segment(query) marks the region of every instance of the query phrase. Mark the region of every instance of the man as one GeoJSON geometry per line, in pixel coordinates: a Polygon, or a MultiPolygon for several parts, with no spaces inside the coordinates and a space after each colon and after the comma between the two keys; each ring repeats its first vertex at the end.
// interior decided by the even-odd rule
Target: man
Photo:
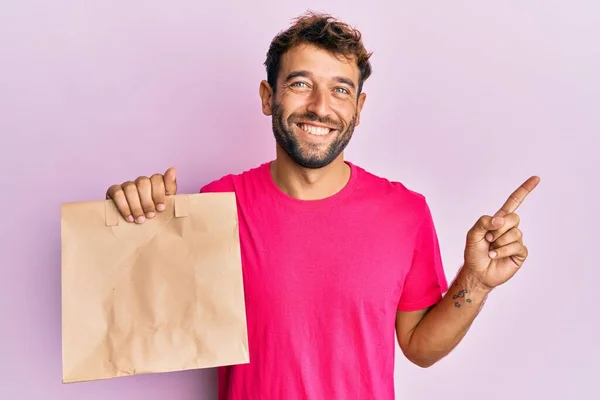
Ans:
{"type": "MultiPolygon", "coordinates": [[[[359,123],[366,96],[362,86],[371,73],[370,54],[364,49],[359,32],[327,15],[309,13],[298,18],[291,27],[274,38],[266,58],[267,79],[259,84],[263,114],[271,116],[276,145],[276,159],[237,175],[228,175],[206,185],[200,192],[234,191],[237,195],[248,328],[250,363],[219,369],[219,398],[236,400],[303,399],[333,400],[394,399],[394,353],[396,340],[406,357],[418,366],[429,367],[449,353],[460,342],[492,289],[511,278],[527,258],[515,209],[540,180],[535,176],[526,181],[494,216],[482,216],[467,234],[464,265],[449,290],[442,265],[434,224],[425,198],[400,184],[376,176],[343,159],[343,152],[359,123]]],[[[127,221],[141,223],[164,209],[165,196],[177,193],[174,167],[165,172],[110,187],[107,192],[127,221]]]]}

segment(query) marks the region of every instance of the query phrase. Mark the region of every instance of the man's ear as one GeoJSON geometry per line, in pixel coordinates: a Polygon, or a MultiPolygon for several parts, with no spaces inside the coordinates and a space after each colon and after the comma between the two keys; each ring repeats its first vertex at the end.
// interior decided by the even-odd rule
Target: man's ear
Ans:
{"type": "Polygon", "coordinates": [[[360,94],[358,99],[357,102],[357,109],[356,116],[357,114],[355,126],[356,125],[357,127],[360,123],[360,115],[364,105],[366,98],[366,92],[365,94],[364,92],[360,94]]]}
{"type": "Polygon", "coordinates": [[[259,94],[261,98],[262,110],[265,115],[269,117],[272,113],[273,97],[273,91],[271,87],[267,81],[263,80],[260,84],[259,89],[259,94]]]}

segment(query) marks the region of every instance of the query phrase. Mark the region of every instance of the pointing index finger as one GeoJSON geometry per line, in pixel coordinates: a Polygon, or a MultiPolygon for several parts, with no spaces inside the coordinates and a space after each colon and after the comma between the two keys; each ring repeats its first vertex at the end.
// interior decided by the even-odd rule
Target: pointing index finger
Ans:
{"type": "Polygon", "coordinates": [[[514,212],[522,203],[528,194],[532,192],[538,184],[540,182],[540,178],[537,176],[531,176],[517,189],[513,192],[495,215],[496,216],[503,216],[510,213],[514,212]]]}

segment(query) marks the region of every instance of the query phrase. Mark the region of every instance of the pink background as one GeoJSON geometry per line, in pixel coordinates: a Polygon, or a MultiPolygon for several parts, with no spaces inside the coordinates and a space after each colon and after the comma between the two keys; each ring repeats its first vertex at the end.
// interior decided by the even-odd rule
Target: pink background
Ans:
{"type": "Polygon", "coordinates": [[[0,7],[0,149],[2,228],[0,232],[0,316],[0,399],[165,399],[215,399],[215,370],[141,376],[70,385],[61,385],[59,206],[61,202],[102,199],[109,184],[178,166],[181,192],[196,192],[201,185],[228,172],[238,172],[274,157],[270,120],[261,114],[257,86],[265,75],[262,63],[271,38],[295,16],[309,8],[332,12],[360,28],[373,55],[374,74],[365,87],[368,97],[361,124],[347,153],[350,160],[426,194],[437,222],[448,278],[452,278],[460,265],[465,232],[481,213],[494,213],[511,191],[531,174],[540,174],[543,182],[519,210],[531,258],[512,282],[494,292],[464,342],[451,355],[431,369],[421,370],[399,356],[396,372],[398,399],[424,400],[442,398],[525,399],[594,399],[600,364],[597,255],[600,112],[600,7],[594,1],[407,2],[323,1],[285,4],[281,1],[113,1],[4,1],[0,7]]]}

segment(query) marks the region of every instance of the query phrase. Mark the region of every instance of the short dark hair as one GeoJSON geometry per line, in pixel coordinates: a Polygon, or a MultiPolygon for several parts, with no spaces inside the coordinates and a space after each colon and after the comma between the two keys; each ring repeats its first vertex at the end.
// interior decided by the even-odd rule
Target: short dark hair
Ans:
{"type": "Polygon", "coordinates": [[[282,57],[287,51],[299,45],[310,44],[327,51],[332,54],[354,60],[359,69],[358,93],[361,93],[364,82],[368,79],[372,72],[372,68],[369,60],[372,54],[365,49],[360,31],[337,19],[328,14],[309,11],[294,19],[293,24],[286,30],[281,32],[272,40],[264,63],[267,74],[267,81],[275,92],[282,57]]]}

